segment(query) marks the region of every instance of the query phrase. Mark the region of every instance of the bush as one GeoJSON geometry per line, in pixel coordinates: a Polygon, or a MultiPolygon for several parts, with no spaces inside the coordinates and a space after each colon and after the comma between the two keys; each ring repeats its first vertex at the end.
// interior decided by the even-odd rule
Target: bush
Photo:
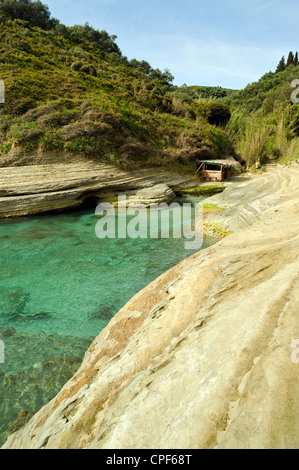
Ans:
{"type": "Polygon", "coordinates": [[[97,74],[95,68],[91,65],[85,64],[87,65],[82,66],[81,71],[82,72],[92,76],[95,76],[96,78],[97,74]]]}
{"type": "Polygon", "coordinates": [[[208,103],[194,103],[191,105],[191,109],[196,116],[201,116],[205,118],[211,125],[221,126],[225,126],[230,119],[231,118],[231,114],[230,110],[228,106],[224,104],[215,102],[210,102],[208,103]]]}
{"type": "Polygon", "coordinates": [[[84,64],[80,61],[75,61],[77,62],[73,62],[70,67],[72,71],[80,71],[83,65],[84,64]]]}
{"type": "Polygon", "coordinates": [[[69,29],[60,28],[60,32],[42,30],[22,21],[3,20],[0,24],[0,35],[2,43],[8,46],[0,48],[1,58],[10,66],[0,65],[7,92],[7,102],[0,109],[0,154],[8,153],[10,146],[19,146],[27,150],[38,148],[45,150],[74,151],[97,158],[113,159],[119,165],[138,168],[159,165],[182,170],[195,171],[195,160],[206,154],[205,145],[209,150],[209,155],[217,155],[225,145],[221,130],[212,126],[201,116],[195,120],[188,103],[171,94],[170,84],[172,77],[167,70],[163,73],[157,69],[153,71],[147,62],[132,60],[130,64],[125,57],[117,61],[117,52],[105,53],[97,41],[89,42],[94,38],[90,28],[76,29],[77,38],[65,39],[65,33],[69,34],[69,29]],[[88,37],[85,42],[78,43],[85,33],[88,37]],[[83,34],[80,40],[80,30],[83,34]]]}

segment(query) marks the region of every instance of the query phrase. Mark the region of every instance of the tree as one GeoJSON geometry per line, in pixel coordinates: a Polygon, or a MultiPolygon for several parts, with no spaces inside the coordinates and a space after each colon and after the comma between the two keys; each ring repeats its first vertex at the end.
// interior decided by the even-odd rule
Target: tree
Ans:
{"type": "Polygon", "coordinates": [[[0,0],[0,13],[8,18],[13,20],[18,19],[22,20],[27,21],[33,26],[37,26],[43,29],[49,29],[53,27],[55,20],[50,19],[51,15],[48,6],[44,4],[39,0],[34,1],[28,0],[0,0]]]}
{"type": "Polygon", "coordinates": [[[80,43],[88,41],[97,43],[102,50],[109,53],[115,53],[121,55],[121,51],[115,41],[117,37],[114,35],[109,35],[105,30],[101,31],[95,29],[87,23],[83,25],[75,25],[71,27],[64,26],[57,18],[52,18],[48,6],[39,0],[0,0],[0,15],[1,15],[12,20],[18,19],[28,21],[32,26],[36,26],[46,30],[54,29],[56,33],[74,42],[80,43]]]}
{"type": "Polygon", "coordinates": [[[288,58],[287,60],[286,67],[287,67],[294,64],[294,56],[293,52],[289,52],[288,58]]]}
{"type": "Polygon", "coordinates": [[[116,36],[114,35],[109,35],[105,30],[101,31],[95,29],[86,22],[83,26],[81,25],[75,25],[71,27],[67,27],[67,35],[70,40],[74,42],[81,43],[87,41],[93,42],[98,44],[103,51],[110,53],[114,52],[120,55],[122,54],[118,46],[115,42],[116,36]]]}
{"type": "Polygon", "coordinates": [[[143,68],[147,75],[149,75],[151,73],[152,69],[151,65],[147,62],[148,61],[143,60],[141,61],[140,62],[140,66],[143,68]]]}
{"type": "Polygon", "coordinates": [[[134,58],[130,60],[129,65],[130,67],[134,68],[138,68],[140,66],[140,62],[136,59],[134,58]]]}
{"type": "Polygon", "coordinates": [[[65,37],[67,37],[68,33],[67,28],[64,24],[60,23],[61,22],[57,19],[55,18],[51,19],[55,22],[55,28],[54,26],[55,32],[56,34],[65,37]]]}
{"type": "Polygon", "coordinates": [[[277,67],[276,72],[280,72],[285,70],[286,66],[285,59],[285,57],[283,56],[280,61],[277,67]]]}
{"type": "Polygon", "coordinates": [[[295,53],[294,61],[294,65],[297,66],[299,65],[299,63],[298,52],[295,53]]]}
{"type": "Polygon", "coordinates": [[[156,80],[163,86],[170,87],[174,78],[174,77],[167,68],[163,71],[165,72],[161,72],[161,70],[157,68],[158,69],[153,69],[150,74],[150,77],[155,80],[156,80]]]}
{"type": "Polygon", "coordinates": [[[167,83],[165,84],[171,85],[174,79],[174,77],[169,70],[169,69],[166,68],[163,73],[162,76],[162,80],[167,83]]]}
{"type": "Polygon", "coordinates": [[[231,117],[231,113],[229,108],[226,104],[216,102],[204,103],[195,103],[195,102],[191,105],[191,109],[196,116],[201,116],[205,118],[209,123],[209,124],[219,126],[223,126],[229,121],[231,117]]]}

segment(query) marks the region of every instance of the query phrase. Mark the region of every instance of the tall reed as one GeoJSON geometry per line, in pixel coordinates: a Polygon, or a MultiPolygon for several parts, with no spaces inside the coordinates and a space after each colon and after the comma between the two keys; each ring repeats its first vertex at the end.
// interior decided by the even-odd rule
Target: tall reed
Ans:
{"type": "Polygon", "coordinates": [[[238,152],[242,155],[246,162],[249,167],[257,160],[262,162],[266,159],[267,155],[267,145],[268,139],[272,131],[271,127],[267,125],[257,125],[257,123],[253,121],[254,122],[250,122],[246,125],[244,135],[238,143],[236,147],[238,152]]]}

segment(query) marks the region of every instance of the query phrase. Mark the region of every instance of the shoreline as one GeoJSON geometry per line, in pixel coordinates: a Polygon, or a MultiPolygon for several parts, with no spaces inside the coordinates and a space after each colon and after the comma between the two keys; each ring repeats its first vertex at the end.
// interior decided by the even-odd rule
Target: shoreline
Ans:
{"type": "Polygon", "coordinates": [[[10,167],[1,167],[0,178],[0,219],[60,211],[78,208],[87,203],[111,202],[120,194],[127,194],[128,199],[159,203],[174,200],[176,190],[198,184],[199,178],[195,175],[181,175],[156,168],[131,171],[125,171],[106,163],[81,162],[70,164],[66,163],[10,167]]]}
{"type": "Polygon", "coordinates": [[[206,204],[214,204],[223,210],[207,215],[206,222],[219,224],[222,229],[233,233],[211,246],[191,256],[160,276],[136,295],[118,312],[90,346],[79,369],[53,400],[40,410],[24,428],[9,437],[3,448],[100,448],[104,449],[223,448],[296,448],[299,444],[297,429],[299,418],[297,402],[299,391],[298,366],[291,361],[291,344],[299,335],[297,316],[299,305],[299,204],[299,164],[284,168],[280,167],[273,173],[257,176],[230,186],[222,193],[205,200],[206,204]]]}

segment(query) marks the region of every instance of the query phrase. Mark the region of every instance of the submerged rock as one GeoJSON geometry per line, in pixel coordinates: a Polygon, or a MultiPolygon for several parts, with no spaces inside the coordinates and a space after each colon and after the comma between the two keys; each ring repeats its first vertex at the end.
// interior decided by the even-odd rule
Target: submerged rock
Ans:
{"type": "Polygon", "coordinates": [[[21,410],[17,417],[17,418],[13,424],[8,429],[8,433],[12,433],[15,432],[23,427],[30,419],[33,415],[34,414],[30,411],[26,410],[21,410]]]}
{"type": "Polygon", "coordinates": [[[14,288],[9,288],[2,292],[1,291],[0,303],[0,307],[2,318],[6,319],[14,320],[21,314],[30,300],[30,294],[20,287],[12,287],[14,288]]]}
{"type": "Polygon", "coordinates": [[[115,312],[115,310],[113,306],[100,306],[96,311],[91,313],[89,317],[92,319],[97,319],[110,320],[113,316],[115,312]]]}

